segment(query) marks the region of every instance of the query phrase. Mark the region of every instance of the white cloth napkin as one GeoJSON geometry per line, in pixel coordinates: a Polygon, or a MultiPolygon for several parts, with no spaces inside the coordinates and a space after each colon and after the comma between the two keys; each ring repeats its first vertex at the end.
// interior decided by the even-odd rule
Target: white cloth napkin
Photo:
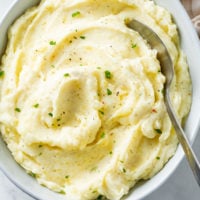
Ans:
{"type": "Polygon", "coordinates": [[[200,0],[181,0],[181,1],[186,9],[188,13],[191,18],[194,25],[198,33],[198,34],[200,38],[200,0]]]}

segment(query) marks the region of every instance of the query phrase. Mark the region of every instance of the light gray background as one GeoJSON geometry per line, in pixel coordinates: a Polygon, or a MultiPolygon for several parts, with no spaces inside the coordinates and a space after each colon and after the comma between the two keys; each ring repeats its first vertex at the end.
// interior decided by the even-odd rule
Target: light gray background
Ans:
{"type": "MultiPolygon", "coordinates": [[[[200,189],[196,182],[195,181],[191,172],[189,168],[186,160],[184,159],[179,166],[172,176],[159,188],[147,197],[142,200],[200,200],[200,189]]],[[[5,176],[0,170],[0,199],[3,200],[35,200],[26,194],[21,191],[5,177],[5,176]]],[[[0,0],[0,19],[1,21],[2,17],[8,9],[14,0],[0,0]]],[[[195,141],[194,145],[194,149],[200,160],[200,133],[199,133],[195,141]]]]}

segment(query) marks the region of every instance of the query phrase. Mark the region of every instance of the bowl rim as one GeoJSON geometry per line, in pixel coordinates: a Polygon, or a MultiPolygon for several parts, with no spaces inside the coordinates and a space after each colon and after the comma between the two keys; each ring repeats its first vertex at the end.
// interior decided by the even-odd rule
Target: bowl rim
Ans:
{"type": "MultiPolygon", "coordinates": [[[[134,188],[134,192],[129,193],[126,198],[128,200],[135,199],[139,199],[143,198],[147,196],[162,185],[174,172],[184,157],[184,153],[180,145],[179,145],[175,154],[168,162],[162,170],[152,178],[153,182],[157,183],[150,187],[152,181],[147,182],[145,183],[146,189],[145,187],[145,192],[142,192],[143,188],[134,188]],[[157,179],[159,173],[162,179],[157,179]],[[170,172],[166,173],[168,168],[170,168],[170,172]]],[[[170,1],[173,6],[168,9],[174,15],[175,11],[173,10],[179,8],[179,15],[182,15],[185,24],[187,28],[187,33],[192,39],[193,45],[192,49],[196,50],[196,54],[200,56],[200,48],[199,39],[190,19],[182,5],[179,0],[155,0],[157,4],[164,7],[168,7],[170,1]]],[[[27,188],[27,186],[22,184],[18,179],[12,177],[11,173],[6,168],[0,159],[0,170],[6,175],[9,180],[13,183],[21,190],[32,197],[39,200],[46,200],[42,197],[39,197],[37,193],[35,194],[31,188],[27,188]]],[[[14,14],[11,13],[15,10],[18,5],[25,0],[13,0],[13,1],[1,19],[0,24],[0,28],[10,15],[12,19],[9,25],[10,27],[11,22],[24,12],[25,9],[20,9],[14,14]],[[15,17],[11,16],[15,15],[15,17]]],[[[200,127],[200,113],[198,116],[198,122],[196,122],[196,126],[193,130],[193,135],[189,138],[191,143],[193,143],[196,136],[200,127]]],[[[33,181],[33,178],[27,176],[28,181],[33,181]]],[[[49,190],[45,188],[43,189],[49,193],[54,194],[49,190]]],[[[200,92],[195,98],[195,99],[199,98],[200,92]]],[[[36,0],[38,1],[34,1],[36,5],[40,0],[36,0]]],[[[175,20],[178,25],[180,23],[175,20]]],[[[38,182],[38,187],[41,187],[38,182]]],[[[61,194],[59,199],[62,199],[61,194]]],[[[187,36],[183,36],[184,38],[187,36]]],[[[1,155],[1,148],[0,153],[1,155]]],[[[189,132],[189,130],[186,131],[189,132]]],[[[1,136],[0,139],[1,141],[1,136]]],[[[55,194],[58,195],[60,194],[55,194]]]]}

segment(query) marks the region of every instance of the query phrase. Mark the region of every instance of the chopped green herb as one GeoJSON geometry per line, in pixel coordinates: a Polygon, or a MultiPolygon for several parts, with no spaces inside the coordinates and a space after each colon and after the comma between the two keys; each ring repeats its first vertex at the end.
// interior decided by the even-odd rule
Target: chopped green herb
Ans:
{"type": "Polygon", "coordinates": [[[36,174],[32,172],[27,173],[34,178],[36,178],[37,174],[36,174]]]}
{"type": "Polygon", "coordinates": [[[99,195],[96,200],[103,200],[103,195],[99,195]]]}
{"type": "Polygon", "coordinates": [[[51,67],[54,68],[55,68],[55,65],[52,64],[51,67]]]}
{"type": "Polygon", "coordinates": [[[65,73],[64,76],[65,77],[69,77],[71,75],[69,73],[65,73]]]}
{"type": "Polygon", "coordinates": [[[16,113],[17,112],[21,112],[21,109],[19,108],[15,108],[16,113]]]}
{"type": "Polygon", "coordinates": [[[40,152],[38,156],[41,156],[42,154],[42,152],[40,152]]]}
{"type": "Polygon", "coordinates": [[[62,190],[57,193],[61,194],[65,194],[67,193],[63,190],[62,190]]]}
{"type": "Polygon", "coordinates": [[[105,76],[107,79],[111,79],[112,76],[110,71],[106,70],[105,72],[105,76]]]}
{"type": "Polygon", "coordinates": [[[40,148],[44,146],[41,144],[37,146],[40,148]]]}
{"type": "Polygon", "coordinates": [[[154,129],[158,134],[162,134],[162,133],[161,129],[154,129]]]}
{"type": "Polygon", "coordinates": [[[101,67],[97,67],[97,69],[101,69],[101,67]]]}
{"type": "Polygon", "coordinates": [[[52,113],[48,113],[49,116],[52,117],[53,117],[53,114],[52,113]]]}
{"type": "Polygon", "coordinates": [[[155,158],[158,160],[160,160],[160,157],[158,156],[155,158]]]}
{"type": "Polygon", "coordinates": [[[108,153],[111,155],[114,153],[111,151],[108,153]]]}
{"type": "Polygon", "coordinates": [[[84,36],[80,36],[81,39],[85,39],[87,37],[84,36]]]}
{"type": "Polygon", "coordinates": [[[131,44],[131,48],[136,48],[137,46],[137,44],[131,44]]]}
{"type": "Polygon", "coordinates": [[[33,105],[34,108],[38,108],[39,106],[38,102],[37,104],[33,105]]]}
{"type": "Polygon", "coordinates": [[[49,44],[52,45],[56,45],[56,41],[50,41],[49,44]]]}
{"type": "Polygon", "coordinates": [[[72,17],[76,17],[80,15],[81,14],[80,11],[75,11],[77,12],[72,13],[72,17]]]}
{"type": "Polygon", "coordinates": [[[123,167],[123,172],[126,173],[126,169],[124,168],[123,167]]]}
{"type": "Polygon", "coordinates": [[[105,137],[105,133],[103,132],[102,132],[100,137],[103,138],[105,137]]]}
{"type": "Polygon", "coordinates": [[[69,177],[69,175],[67,175],[66,174],[65,179],[68,179],[69,177]]]}
{"type": "Polygon", "coordinates": [[[3,77],[5,73],[4,71],[0,71],[0,77],[3,77]]]}
{"type": "Polygon", "coordinates": [[[91,168],[90,172],[91,171],[96,171],[97,169],[96,165],[95,167],[91,168]]]}
{"type": "Polygon", "coordinates": [[[59,119],[58,117],[57,122],[61,121],[60,117],[59,119]]]}
{"type": "Polygon", "coordinates": [[[112,91],[111,90],[107,88],[107,95],[112,95],[112,91]]]}
{"type": "Polygon", "coordinates": [[[104,115],[104,112],[100,110],[99,109],[99,113],[103,115],[104,115]]]}

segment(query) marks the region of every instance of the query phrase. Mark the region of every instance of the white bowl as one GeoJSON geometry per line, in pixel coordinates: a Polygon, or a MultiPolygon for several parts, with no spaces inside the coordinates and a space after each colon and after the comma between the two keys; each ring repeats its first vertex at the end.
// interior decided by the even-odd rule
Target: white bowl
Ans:
{"type": "MultiPolygon", "coordinates": [[[[173,15],[174,19],[178,26],[180,32],[182,49],[183,49],[187,56],[193,85],[192,105],[190,113],[185,126],[185,131],[192,144],[197,134],[199,128],[200,116],[200,102],[200,77],[199,79],[200,72],[200,49],[199,40],[191,22],[179,0],[155,0],[158,4],[168,9],[173,15]]],[[[27,193],[31,196],[36,198],[40,200],[66,200],[64,196],[51,191],[39,185],[36,180],[31,177],[25,173],[25,170],[20,167],[14,160],[6,146],[1,137],[0,138],[0,168],[10,180],[22,190],[27,193]]],[[[169,176],[173,173],[184,156],[181,146],[179,146],[174,157],[169,161],[159,173],[149,180],[135,187],[126,198],[127,200],[134,199],[139,199],[143,198],[153,191],[166,181],[169,176]]],[[[32,6],[37,4],[40,0],[15,0],[14,4],[11,7],[0,23],[0,57],[4,50],[6,44],[7,36],[7,31],[9,27],[17,17],[21,15],[26,9],[32,6]]]]}

